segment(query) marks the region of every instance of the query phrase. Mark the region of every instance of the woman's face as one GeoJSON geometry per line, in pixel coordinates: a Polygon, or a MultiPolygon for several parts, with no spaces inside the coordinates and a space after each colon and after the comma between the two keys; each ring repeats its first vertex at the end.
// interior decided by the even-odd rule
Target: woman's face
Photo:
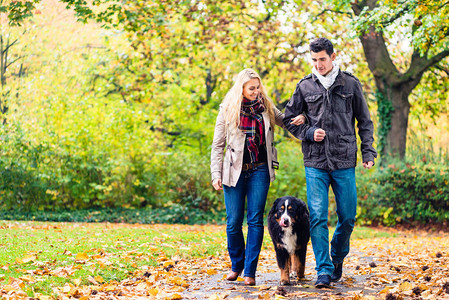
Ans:
{"type": "Polygon", "coordinates": [[[243,93],[242,91],[243,96],[249,100],[255,100],[259,94],[260,90],[260,83],[258,78],[254,78],[250,80],[243,85],[243,93]]]}

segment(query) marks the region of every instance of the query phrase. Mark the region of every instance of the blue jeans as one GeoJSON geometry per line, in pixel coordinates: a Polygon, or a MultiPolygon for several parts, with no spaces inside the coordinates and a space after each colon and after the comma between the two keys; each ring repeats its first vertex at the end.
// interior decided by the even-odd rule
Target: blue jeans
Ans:
{"type": "Polygon", "coordinates": [[[311,240],[316,261],[316,270],[318,275],[326,274],[331,275],[334,269],[333,263],[341,263],[349,252],[350,246],[350,237],[354,227],[356,214],[357,198],[355,178],[355,168],[342,169],[331,171],[307,167],[305,169],[307,189],[307,201],[310,214],[310,220],[311,240]],[[328,207],[329,203],[328,192],[331,185],[336,199],[338,222],[331,243],[331,250],[329,254],[328,207]]]}
{"type": "Polygon", "coordinates": [[[235,187],[223,186],[227,217],[227,230],[228,250],[232,265],[232,271],[237,272],[244,270],[244,276],[255,278],[258,260],[262,244],[264,232],[264,213],[265,205],[270,183],[270,177],[267,165],[262,165],[253,170],[242,172],[238,181],[235,187]],[[247,222],[248,228],[246,249],[242,228],[244,218],[245,202],[245,195],[247,199],[247,222]]]}

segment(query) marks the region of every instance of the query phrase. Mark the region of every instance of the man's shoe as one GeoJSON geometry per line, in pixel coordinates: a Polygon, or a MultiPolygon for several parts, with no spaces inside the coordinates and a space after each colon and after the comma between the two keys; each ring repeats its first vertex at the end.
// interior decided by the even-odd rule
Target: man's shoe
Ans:
{"type": "Polygon", "coordinates": [[[332,282],[336,282],[340,280],[342,276],[342,270],[343,262],[339,263],[333,263],[334,265],[334,270],[331,276],[331,280],[332,282]]]}
{"type": "Polygon", "coordinates": [[[326,274],[322,275],[318,275],[318,278],[315,284],[315,287],[318,288],[330,288],[331,286],[330,287],[331,276],[326,274]]]}

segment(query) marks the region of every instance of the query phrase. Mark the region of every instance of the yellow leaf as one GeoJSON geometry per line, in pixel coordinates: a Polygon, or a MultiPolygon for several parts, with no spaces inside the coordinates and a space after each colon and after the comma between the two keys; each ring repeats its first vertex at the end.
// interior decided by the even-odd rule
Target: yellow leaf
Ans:
{"type": "Polygon", "coordinates": [[[23,281],[33,283],[35,282],[35,279],[30,275],[25,275],[18,278],[21,279],[23,281]]]}
{"type": "Polygon", "coordinates": [[[258,299],[268,299],[266,300],[270,299],[270,297],[269,293],[263,293],[258,295],[258,299]]]}
{"type": "Polygon", "coordinates": [[[94,285],[98,285],[98,283],[92,276],[88,276],[87,280],[92,284],[94,285]]]}
{"type": "Polygon", "coordinates": [[[160,256],[156,259],[157,262],[161,262],[169,260],[168,259],[166,256],[162,255],[160,256]]]}
{"type": "Polygon", "coordinates": [[[82,252],[78,253],[76,256],[76,260],[88,260],[89,258],[89,257],[86,253],[82,252]]]}
{"type": "Polygon", "coordinates": [[[98,275],[94,277],[94,278],[97,282],[102,283],[104,282],[104,278],[103,280],[102,276],[98,275]]]}
{"type": "Polygon", "coordinates": [[[403,292],[412,290],[413,286],[410,282],[404,282],[399,285],[399,289],[403,292]]]}
{"type": "MultiPolygon", "coordinates": [[[[40,300],[50,300],[54,299],[50,296],[40,294],[36,293],[35,295],[35,299],[36,298],[40,300]]],[[[81,300],[83,299],[78,299],[81,300]]]]}
{"type": "Polygon", "coordinates": [[[156,296],[159,292],[159,289],[156,287],[157,288],[153,288],[149,290],[149,292],[152,296],[156,296]]]}
{"type": "Polygon", "coordinates": [[[217,271],[214,269],[209,269],[206,271],[208,275],[213,275],[217,274],[217,271]]]}
{"type": "Polygon", "coordinates": [[[171,295],[167,298],[171,300],[177,300],[182,299],[184,298],[180,295],[176,293],[176,294],[171,295]]]}
{"type": "Polygon", "coordinates": [[[172,265],[172,266],[176,264],[172,261],[168,260],[169,261],[165,261],[163,264],[163,267],[167,267],[171,265],[172,265]]]}
{"type": "Polygon", "coordinates": [[[220,298],[218,294],[216,293],[212,295],[210,295],[208,299],[211,300],[220,300],[220,298]]]}
{"type": "Polygon", "coordinates": [[[106,285],[104,288],[105,291],[107,292],[111,292],[116,290],[117,288],[117,286],[115,285],[106,285]]]}
{"type": "Polygon", "coordinates": [[[22,258],[22,262],[24,263],[28,263],[28,262],[36,260],[38,258],[34,255],[27,255],[29,256],[24,256],[26,257],[22,258]]]}
{"type": "Polygon", "coordinates": [[[76,286],[79,286],[81,284],[82,280],[81,278],[76,278],[78,279],[74,279],[73,281],[76,286]]]}

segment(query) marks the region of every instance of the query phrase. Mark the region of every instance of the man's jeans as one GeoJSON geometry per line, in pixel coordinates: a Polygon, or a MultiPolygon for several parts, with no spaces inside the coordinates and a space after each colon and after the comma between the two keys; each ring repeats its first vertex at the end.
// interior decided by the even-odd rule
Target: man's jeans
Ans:
{"type": "Polygon", "coordinates": [[[316,261],[316,270],[318,275],[326,274],[331,275],[334,269],[333,263],[341,263],[349,252],[349,245],[350,237],[354,227],[356,213],[357,199],[355,177],[355,168],[343,169],[329,171],[307,167],[305,169],[307,188],[307,201],[310,214],[310,220],[311,240],[316,261]],[[329,189],[331,185],[336,199],[338,222],[331,243],[331,253],[329,254],[328,206],[329,202],[328,195],[329,189]],[[330,254],[332,258],[331,262],[330,254]]]}
{"type": "Polygon", "coordinates": [[[232,271],[237,272],[244,270],[244,276],[255,278],[256,269],[263,239],[264,231],[264,210],[270,183],[270,178],[267,164],[252,170],[242,172],[238,181],[235,187],[223,186],[227,217],[227,228],[228,250],[232,265],[232,271]],[[242,228],[244,218],[245,200],[245,195],[247,198],[247,219],[248,229],[246,249],[242,228]]]}

